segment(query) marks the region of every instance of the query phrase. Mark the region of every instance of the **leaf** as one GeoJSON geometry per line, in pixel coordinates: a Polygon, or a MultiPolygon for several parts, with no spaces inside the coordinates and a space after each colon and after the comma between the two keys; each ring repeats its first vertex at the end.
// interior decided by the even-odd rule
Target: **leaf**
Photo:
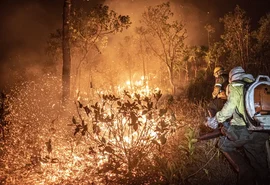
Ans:
{"type": "Polygon", "coordinates": [[[95,111],[95,115],[94,118],[95,116],[95,121],[98,121],[98,113],[99,112],[95,111]]]}
{"type": "Polygon", "coordinates": [[[78,125],[75,129],[74,136],[80,131],[80,127],[78,125]]]}
{"type": "Polygon", "coordinates": [[[148,110],[143,110],[142,112],[142,116],[143,115],[147,114],[148,110]]]}
{"type": "Polygon", "coordinates": [[[140,94],[139,93],[135,93],[136,100],[137,98],[139,101],[140,97],[140,94]]]}
{"type": "Polygon", "coordinates": [[[209,175],[209,171],[208,170],[204,168],[205,169],[203,169],[206,175],[209,175]]]}
{"type": "Polygon", "coordinates": [[[82,125],[84,128],[85,125],[84,120],[82,120],[82,125]]]}
{"type": "Polygon", "coordinates": [[[122,106],[122,103],[119,101],[117,101],[117,105],[120,106],[122,106]]]}
{"type": "Polygon", "coordinates": [[[148,110],[151,110],[153,107],[153,102],[148,102],[147,107],[148,105],[148,110]]]}
{"type": "Polygon", "coordinates": [[[136,124],[136,123],[138,119],[134,112],[131,112],[131,123],[132,125],[136,124]]]}
{"type": "Polygon", "coordinates": [[[52,148],[51,139],[49,139],[49,141],[45,143],[47,147],[47,152],[50,153],[52,152],[52,148]]]}
{"type": "Polygon", "coordinates": [[[58,163],[60,161],[56,158],[52,158],[51,161],[51,163],[58,163]]]}
{"type": "Polygon", "coordinates": [[[164,134],[160,136],[160,140],[162,145],[166,143],[167,139],[166,140],[165,134],[164,134]]]}
{"type": "Polygon", "coordinates": [[[163,116],[165,113],[166,115],[167,109],[160,109],[159,112],[159,116],[163,116]]]}
{"type": "Polygon", "coordinates": [[[81,132],[83,136],[84,136],[88,129],[88,126],[86,125],[84,125],[83,128],[82,132],[81,132]]]}
{"type": "Polygon", "coordinates": [[[158,132],[162,131],[161,130],[157,125],[155,131],[158,132]]]}
{"type": "Polygon", "coordinates": [[[108,146],[107,145],[104,149],[104,151],[105,151],[109,153],[114,153],[114,151],[112,147],[108,146]]]}
{"type": "Polygon", "coordinates": [[[138,127],[139,125],[135,123],[133,124],[133,128],[136,132],[138,129],[138,127]]]}
{"type": "Polygon", "coordinates": [[[90,115],[88,114],[92,112],[91,111],[88,106],[85,106],[84,109],[87,115],[90,115]]]}
{"type": "Polygon", "coordinates": [[[152,142],[152,143],[157,145],[160,146],[160,145],[157,140],[153,139],[152,142]]]}
{"type": "Polygon", "coordinates": [[[194,143],[198,142],[198,139],[190,139],[192,140],[189,142],[194,143]]]}
{"type": "Polygon", "coordinates": [[[77,124],[75,117],[73,115],[72,122],[73,124],[77,124]]]}
{"type": "Polygon", "coordinates": [[[160,122],[162,129],[163,129],[168,126],[164,120],[161,120],[160,122]]]}
{"type": "Polygon", "coordinates": [[[79,108],[82,108],[83,106],[78,100],[79,108]]]}
{"type": "Polygon", "coordinates": [[[89,154],[96,154],[96,152],[93,147],[89,147],[89,154]]]}
{"type": "Polygon", "coordinates": [[[158,92],[154,94],[154,98],[155,97],[157,101],[161,98],[162,95],[160,89],[158,92]]]}
{"type": "Polygon", "coordinates": [[[99,135],[100,131],[101,131],[99,126],[95,124],[93,124],[93,132],[98,135],[99,135]]]}
{"type": "Polygon", "coordinates": [[[49,160],[46,158],[42,158],[39,160],[43,163],[48,163],[49,160]]]}
{"type": "Polygon", "coordinates": [[[106,140],[103,136],[101,141],[104,143],[106,143],[106,140]]]}

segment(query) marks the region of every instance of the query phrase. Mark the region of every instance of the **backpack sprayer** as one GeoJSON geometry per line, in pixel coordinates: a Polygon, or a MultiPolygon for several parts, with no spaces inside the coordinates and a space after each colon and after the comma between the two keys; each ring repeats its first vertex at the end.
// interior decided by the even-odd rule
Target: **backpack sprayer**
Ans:
{"type": "Polygon", "coordinates": [[[246,116],[246,120],[245,120],[248,130],[270,130],[270,78],[267,76],[261,75],[260,74],[252,84],[245,88],[245,98],[246,116]]]}

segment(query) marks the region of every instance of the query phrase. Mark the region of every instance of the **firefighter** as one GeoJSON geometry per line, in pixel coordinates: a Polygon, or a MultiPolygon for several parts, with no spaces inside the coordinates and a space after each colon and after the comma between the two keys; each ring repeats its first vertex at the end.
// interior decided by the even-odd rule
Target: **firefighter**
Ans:
{"type": "Polygon", "coordinates": [[[215,68],[213,74],[215,78],[215,82],[213,90],[212,95],[213,100],[209,103],[208,110],[208,114],[210,117],[214,117],[216,113],[217,112],[221,110],[223,106],[227,99],[226,92],[226,88],[228,84],[228,75],[225,71],[223,67],[219,66],[218,66],[216,67],[215,68]]]}
{"type": "Polygon", "coordinates": [[[244,120],[242,115],[245,115],[244,100],[244,84],[239,81],[251,82],[255,80],[251,74],[246,74],[244,70],[241,66],[239,66],[232,69],[229,74],[228,98],[221,111],[217,112],[215,117],[208,119],[206,125],[213,129],[217,128],[219,123],[222,123],[229,118],[232,117],[230,121],[230,125],[225,134],[225,135],[220,137],[218,145],[222,152],[238,173],[238,184],[241,185],[243,184],[248,185],[255,185],[257,181],[259,185],[269,184],[269,174],[267,160],[267,156],[265,144],[269,138],[269,134],[267,133],[252,131],[254,132],[248,131],[244,120]]]}

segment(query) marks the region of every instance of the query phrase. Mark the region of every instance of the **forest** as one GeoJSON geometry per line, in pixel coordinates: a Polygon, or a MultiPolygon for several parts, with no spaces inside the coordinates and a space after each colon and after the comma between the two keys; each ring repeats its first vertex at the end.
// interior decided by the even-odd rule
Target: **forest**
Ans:
{"type": "Polygon", "coordinates": [[[66,0],[63,4],[63,26],[51,33],[46,46],[46,65],[43,66],[42,73],[26,78],[17,74],[17,83],[12,86],[8,92],[1,92],[0,103],[0,184],[15,185],[34,185],[39,184],[62,185],[81,184],[79,185],[120,184],[130,185],[149,184],[191,185],[200,184],[235,184],[237,177],[236,173],[216,146],[218,138],[201,141],[197,138],[203,133],[212,131],[203,125],[206,118],[206,107],[211,99],[214,82],[213,70],[217,66],[223,66],[228,73],[234,66],[241,66],[255,77],[260,74],[270,76],[270,14],[261,17],[256,28],[251,27],[250,19],[239,5],[218,20],[224,28],[218,38],[213,36],[217,28],[210,24],[204,25],[207,45],[191,45],[188,40],[190,36],[185,23],[173,10],[171,3],[167,2],[146,7],[135,27],[132,27],[132,15],[121,15],[106,5],[101,4],[94,7],[73,7],[70,0],[66,0]],[[125,32],[132,28],[132,35],[125,32]]]}

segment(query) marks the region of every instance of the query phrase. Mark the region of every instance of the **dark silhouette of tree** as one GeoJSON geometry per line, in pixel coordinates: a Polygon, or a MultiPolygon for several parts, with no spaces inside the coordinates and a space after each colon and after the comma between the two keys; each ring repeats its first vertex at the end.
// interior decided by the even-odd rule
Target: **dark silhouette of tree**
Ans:
{"type": "Polygon", "coordinates": [[[231,11],[219,20],[224,23],[224,34],[220,37],[223,39],[224,45],[229,54],[228,61],[232,65],[229,67],[232,67],[236,65],[240,65],[244,68],[246,68],[248,63],[249,63],[250,43],[250,35],[251,37],[250,28],[250,22],[249,18],[246,17],[245,12],[246,11],[242,10],[239,6],[236,6],[233,13],[231,11]]]}
{"type": "Polygon", "coordinates": [[[260,73],[270,74],[270,67],[269,63],[270,53],[270,31],[269,33],[270,27],[270,13],[261,18],[259,22],[259,26],[258,30],[254,31],[253,34],[254,37],[256,42],[254,49],[255,53],[255,59],[253,65],[253,66],[257,66],[254,68],[260,69],[260,73]]]}
{"type": "Polygon", "coordinates": [[[209,24],[205,25],[204,29],[205,28],[207,32],[208,45],[209,49],[211,44],[210,42],[211,34],[215,32],[215,28],[209,24]]]}
{"type": "MultiPolygon", "coordinates": [[[[76,88],[80,91],[81,78],[79,77],[83,76],[82,71],[87,72],[89,76],[93,77],[92,71],[94,71],[95,66],[95,62],[93,59],[102,53],[102,49],[105,49],[108,41],[108,37],[118,32],[121,32],[129,27],[131,24],[129,16],[118,15],[115,11],[109,9],[109,7],[105,5],[98,5],[89,9],[76,7],[72,7],[70,15],[69,26],[70,52],[70,56],[74,59],[72,63],[72,68],[71,72],[73,77],[70,83],[70,88],[75,91],[76,88]]],[[[61,40],[63,32],[61,30],[57,30],[56,33],[51,34],[50,39],[48,43],[48,53],[52,56],[55,61],[60,59],[56,57],[60,54],[59,47],[61,47],[61,40]]]]}

